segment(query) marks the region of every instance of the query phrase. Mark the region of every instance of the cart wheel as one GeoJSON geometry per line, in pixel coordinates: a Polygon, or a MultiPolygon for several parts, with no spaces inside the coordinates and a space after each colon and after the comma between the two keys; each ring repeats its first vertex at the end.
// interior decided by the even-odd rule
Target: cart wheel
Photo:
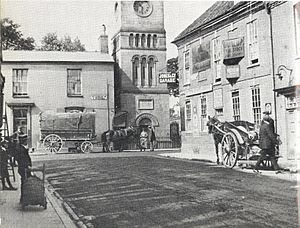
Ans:
{"type": "Polygon", "coordinates": [[[81,144],[81,148],[80,146],[82,152],[84,153],[88,153],[92,152],[93,148],[93,144],[89,141],[85,141],[81,144]]]}
{"type": "Polygon", "coordinates": [[[62,147],[63,142],[61,138],[57,135],[55,134],[51,134],[46,136],[43,142],[43,144],[46,150],[49,150],[50,152],[54,152],[56,153],[60,151],[62,147]]]}
{"type": "Polygon", "coordinates": [[[223,163],[226,167],[231,168],[232,168],[236,165],[238,157],[238,143],[236,137],[233,133],[229,132],[231,133],[226,133],[223,137],[221,142],[222,150],[223,163]]]}

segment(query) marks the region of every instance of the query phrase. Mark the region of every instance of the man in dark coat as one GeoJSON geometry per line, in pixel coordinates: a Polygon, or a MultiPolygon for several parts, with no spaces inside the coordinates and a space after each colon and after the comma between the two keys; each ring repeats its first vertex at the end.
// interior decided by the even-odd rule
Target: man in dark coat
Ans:
{"type": "Polygon", "coordinates": [[[29,155],[27,144],[27,135],[19,135],[19,142],[16,146],[16,153],[15,157],[17,161],[18,165],[18,172],[21,178],[21,200],[19,201],[22,201],[23,191],[23,185],[27,177],[31,176],[31,172],[29,169],[32,165],[31,159],[29,155]]]}
{"type": "Polygon", "coordinates": [[[149,130],[149,135],[150,147],[150,151],[154,151],[154,149],[156,142],[156,138],[155,134],[154,127],[148,126],[149,130]]]}
{"type": "Polygon", "coordinates": [[[275,157],[275,146],[277,143],[277,136],[275,132],[274,131],[274,122],[272,118],[267,114],[269,113],[264,113],[265,115],[263,118],[260,128],[259,135],[259,146],[261,149],[261,154],[255,166],[255,167],[254,171],[258,172],[258,168],[261,163],[266,159],[267,155],[270,157],[270,160],[273,166],[275,171],[279,172],[280,168],[275,157]]]}

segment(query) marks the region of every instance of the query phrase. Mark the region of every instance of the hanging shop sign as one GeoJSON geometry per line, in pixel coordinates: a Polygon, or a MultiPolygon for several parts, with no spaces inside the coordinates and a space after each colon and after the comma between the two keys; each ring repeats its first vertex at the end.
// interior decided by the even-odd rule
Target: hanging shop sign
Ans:
{"type": "Polygon", "coordinates": [[[224,52],[224,57],[225,61],[227,59],[242,58],[245,56],[244,43],[244,39],[243,37],[241,38],[236,38],[228,40],[224,40],[223,42],[224,52]]]}
{"type": "Polygon", "coordinates": [[[176,83],[176,73],[172,73],[168,72],[166,73],[160,73],[159,76],[159,82],[160,84],[169,83],[176,83]]]}
{"type": "Polygon", "coordinates": [[[192,60],[193,68],[192,70],[193,74],[198,72],[200,71],[204,71],[210,68],[211,66],[210,46],[210,42],[209,41],[201,43],[198,42],[194,43],[192,47],[192,60]]]}
{"type": "Polygon", "coordinates": [[[238,65],[227,65],[226,68],[226,78],[229,79],[236,79],[240,77],[240,66],[238,65]]]}

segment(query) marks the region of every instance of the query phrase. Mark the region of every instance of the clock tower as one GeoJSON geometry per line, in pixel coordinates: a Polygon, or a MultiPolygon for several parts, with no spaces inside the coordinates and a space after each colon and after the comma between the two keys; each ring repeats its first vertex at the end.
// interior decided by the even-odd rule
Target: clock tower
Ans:
{"type": "Polygon", "coordinates": [[[164,10],[162,1],[117,1],[114,6],[115,33],[112,39],[113,45],[113,55],[115,62],[115,92],[116,116],[120,113],[127,113],[127,125],[135,125],[141,128],[146,128],[151,125],[155,127],[156,137],[160,140],[168,140],[170,127],[169,118],[169,95],[166,84],[160,84],[158,79],[159,73],[166,72],[166,33],[164,27],[164,10]]]}

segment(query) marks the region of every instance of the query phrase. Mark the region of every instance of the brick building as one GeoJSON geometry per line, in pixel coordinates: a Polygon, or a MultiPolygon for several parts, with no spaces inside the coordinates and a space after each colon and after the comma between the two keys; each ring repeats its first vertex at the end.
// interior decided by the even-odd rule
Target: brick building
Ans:
{"type": "Polygon", "coordinates": [[[94,52],[75,52],[29,51],[3,51],[3,60],[1,69],[5,79],[5,84],[4,91],[9,129],[10,133],[16,130],[19,125],[24,126],[29,137],[29,145],[35,148],[39,147],[40,141],[39,112],[51,111],[55,113],[79,111],[95,112],[96,120],[95,132],[99,137],[102,132],[108,129],[111,123],[108,121],[112,119],[114,110],[108,110],[108,107],[114,107],[114,89],[113,91],[114,63],[112,58],[108,53],[94,52]],[[111,115],[108,119],[108,113],[111,115]]]}
{"type": "Polygon", "coordinates": [[[280,150],[283,160],[294,159],[294,142],[289,140],[295,137],[295,131],[288,130],[296,127],[295,120],[291,121],[290,116],[295,116],[297,105],[292,97],[293,108],[289,110],[288,103],[292,93],[286,96],[279,95],[277,89],[289,86],[291,92],[295,86],[295,80],[291,85],[287,84],[295,74],[296,46],[295,28],[299,25],[299,21],[295,24],[294,12],[299,9],[298,4],[295,5],[291,2],[271,2],[267,4],[261,1],[251,2],[218,1],[175,38],[173,42],[178,48],[179,65],[180,97],[182,120],[182,152],[204,155],[214,150],[212,139],[208,134],[206,125],[208,116],[217,116],[222,121],[245,120],[259,125],[262,117],[262,112],[267,109],[271,110],[273,119],[275,119],[277,130],[283,140],[280,150]],[[285,69],[281,72],[290,75],[285,77],[279,77],[280,66],[285,69]]]}
{"type": "Polygon", "coordinates": [[[164,27],[164,13],[163,2],[159,1],[119,1],[115,3],[115,34],[112,39],[113,43],[113,55],[115,62],[115,100],[118,114],[121,118],[123,113],[127,114],[122,117],[125,117],[126,125],[134,125],[142,127],[146,127],[150,125],[154,125],[158,140],[169,140],[170,135],[169,112],[169,96],[166,84],[160,84],[158,80],[159,72],[166,69],[166,33],[164,27]]]}

